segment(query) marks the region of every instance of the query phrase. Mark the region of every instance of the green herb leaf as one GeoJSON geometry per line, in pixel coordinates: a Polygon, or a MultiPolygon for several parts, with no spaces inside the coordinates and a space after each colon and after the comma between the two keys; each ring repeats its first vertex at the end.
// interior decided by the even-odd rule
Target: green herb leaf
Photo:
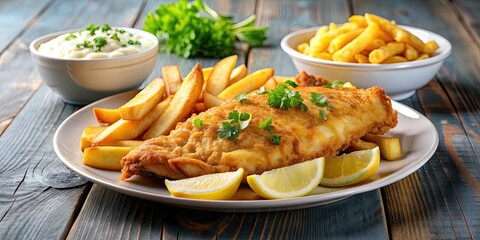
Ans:
{"type": "Polygon", "coordinates": [[[299,85],[298,84],[291,80],[286,80],[284,83],[294,88],[295,88],[299,85]]]}
{"type": "Polygon", "coordinates": [[[269,139],[270,137],[270,142],[271,140],[272,144],[276,145],[280,145],[282,138],[282,136],[277,135],[273,134],[270,134],[269,139]]]}
{"type": "Polygon", "coordinates": [[[95,31],[99,29],[100,27],[96,25],[92,24],[88,24],[90,25],[87,25],[86,30],[90,32],[90,35],[93,35],[91,36],[95,35],[95,31]]]}
{"type": "Polygon", "coordinates": [[[238,125],[233,125],[228,122],[222,122],[222,127],[218,129],[219,137],[221,138],[225,138],[231,140],[233,140],[239,137],[240,129],[238,125]]]}
{"type": "Polygon", "coordinates": [[[320,109],[319,112],[320,115],[323,120],[327,120],[328,118],[324,110],[322,109],[320,109]]]}
{"type": "Polygon", "coordinates": [[[102,50],[100,49],[107,44],[107,40],[103,37],[96,37],[95,39],[94,37],[94,42],[95,46],[94,44],[93,49],[94,52],[98,52],[102,50]]]}
{"type": "Polygon", "coordinates": [[[110,25],[106,24],[105,23],[102,27],[102,32],[107,32],[108,30],[112,30],[111,29],[110,25]]]}
{"type": "Polygon", "coordinates": [[[131,45],[141,45],[141,43],[137,40],[128,40],[128,42],[127,43],[131,45]]]}
{"type": "Polygon", "coordinates": [[[66,41],[71,40],[77,38],[77,36],[72,33],[70,33],[66,38],[65,36],[65,40],[68,40],[66,41]]]}
{"type": "Polygon", "coordinates": [[[116,41],[120,41],[120,39],[117,34],[118,33],[116,33],[112,35],[111,39],[115,40],[116,41]]]}
{"type": "Polygon", "coordinates": [[[256,93],[257,95],[266,94],[269,92],[264,88],[266,87],[262,86],[260,88],[256,93]]]}
{"type": "Polygon", "coordinates": [[[342,88],[344,84],[344,82],[336,81],[331,81],[333,82],[329,82],[323,87],[330,88],[342,88]]]}
{"type": "Polygon", "coordinates": [[[203,126],[203,124],[202,120],[201,120],[197,118],[195,120],[194,118],[194,123],[195,127],[199,128],[203,126]]]}
{"type": "Polygon", "coordinates": [[[239,95],[235,98],[236,100],[237,101],[241,103],[245,103],[247,101],[248,97],[249,96],[245,93],[243,93],[239,95]]]}
{"type": "Polygon", "coordinates": [[[271,125],[273,121],[271,116],[265,120],[259,123],[259,127],[262,129],[264,129],[269,132],[272,132],[273,128],[271,125]]]}
{"type": "Polygon", "coordinates": [[[276,88],[269,91],[267,97],[267,105],[284,110],[291,108],[299,108],[304,111],[308,111],[308,107],[304,104],[303,99],[300,94],[296,91],[292,91],[287,84],[279,84],[276,88]]]}
{"type": "Polygon", "coordinates": [[[198,0],[189,3],[187,0],[180,0],[176,3],[160,4],[155,11],[148,14],[145,18],[143,29],[155,35],[160,39],[161,45],[160,51],[176,54],[184,58],[195,57],[223,57],[235,54],[236,51],[234,42],[236,38],[247,43],[252,47],[262,45],[265,39],[267,28],[253,26],[254,17],[247,18],[247,21],[239,25],[233,23],[230,16],[222,16],[206,5],[202,0],[198,0]]]}

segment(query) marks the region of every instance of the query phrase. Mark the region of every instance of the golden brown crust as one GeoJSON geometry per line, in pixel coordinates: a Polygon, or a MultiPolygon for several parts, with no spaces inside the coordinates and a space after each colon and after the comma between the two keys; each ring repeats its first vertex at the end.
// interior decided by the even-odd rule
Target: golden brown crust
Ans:
{"type": "Polygon", "coordinates": [[[142,145],[122,159],[122,179],[126,179],[133,175],[150,175],[178,179],[218,172],[233,171],[241,167],[245,169],[245,176],[252,174],[260,174],[265,171],[290,165],[323,156],[332,156],[338,154],[367,133],[383,134],[397,124],[396,113],[391,107],[390,99],[380,87],[374,87],[366,90],[352,89],[331,89],[319,87],[300,87],[296,89],[301,94],[308,108],[306,112],[299,109],[282,110],[267,106],[267,95],[255,95],[249,96],[248,101],[243,104],[233,101],[228,101],[219,107],[212,108],[198,115],[194,115],[183,123],[179,123],[169,136],[163,136],[148,140],[142,145]],[[241,132],[239,137],[234,140],[222,139],[218,137],[218,131],[223,121],[227,120],[228,114],[235,109],[241,112],[248,112],[253,115],[249,126],[241,132]],[[329,119],[324,121],[319,114],[320,107],[316,106],[309,99],[312,92],[317,92],[327,97],[329,103],[332,107],[331,111],[324,109],[329,119]],[[280,145],[273,145],[270,141],[268,132],[259,128],[259,123],[269,117],[273,118],[273,132],[283,137],[280,145]],[[198,117],[205,124],[199,128],[195,127],[192,121],[198,117]]]}

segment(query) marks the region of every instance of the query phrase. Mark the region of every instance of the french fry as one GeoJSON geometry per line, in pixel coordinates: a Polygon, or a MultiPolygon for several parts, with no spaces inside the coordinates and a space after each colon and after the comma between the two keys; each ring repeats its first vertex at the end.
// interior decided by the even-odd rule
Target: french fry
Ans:
{"type": "Polygon", "coordinates": [[[85,149],[83,156],[83,163],[88,166],[96,168],[105,170],[109,170],[120,171],[121,169],[121,159],[126,155],[132,150],[136,148],[132,147],[128,147],[106,146],[99,147],[90,147],[85,149]]]}
{"type": "Polygon", "coordinates": [[[170,102],[174,95],[166,98],[161,102],[154,107],[145,117],[139,120],[134,121],[130,120],[125,120],[121,119],[109,126],[99,133],[92,139],[91,144],[93,146],[103,146],[108,145],[113,142],[121,140],[128,140],[135,139],[148,129],[160,115],[168,106],[170,102]]]}
{"type": "Polygon", "coordinates": [[[310,50],[309,43],[305,43],[307,42],[303,43],[302,43],[297,46],[297,51],[298,51],[306,55],[310,55],[310,50]]]}
{"type": "Polygon", "coordinates": [[[274,75],[274,78],[277,83],[277,85],[285,83],[288,80],[292,80],[290,81],[296,82],[296,77],[292,76],[280,76],[276,75],[275,77],[274,75]]]}
{"type": "Polygon", "coordinates": [[[203,78],[204,76],[204,82],[206,82],[207,78],[208,80],[213,70],[213,67],[209,67],[207,68],[202,68],[203,78]]]}
{"type": "Polygon", "coordinates": [[[382,158],[386,160],[396,160],[401,158],[402,156],[402,151],[400,143],[400,140],[397,138],[386,137],[377,135],[369,134],[367,134],[361,139],[368,142],[372,142],[378,145],[380,149],[380,153],[382,158]]]}
{"type": "Polygon", "coordinates": [[[217,96],[218,98],[226,100],[227,99],[231,99],[243,93],[247,93],[253,90],[262,87],[269,78],[273,76],[274,72],[273,68],[265,68],[267,69],[262,69],[255,72],[247,76],[235,83],[229,86],[225,89],[219,94],[217,96]]]}
{"type": "Polygon", "coordinates": [[[359,140],[353,143],[347,150],[350,151],[356,151],[367,150],[372,149],[378,146],[378,145],[372,142],[367,142],[360,139],[359,140]]]}
{"type": "Polygon", "coordinates": [[[429,57],[429,55],[425,53],[423,54],[422,54],[415,60],[421,60],[430,58],[429,57]]]}
{"type": "Polygon", "coordinates": [[[406,43],[405,45],[405,49],[403,53],[403,54],[408,61],[410,61],[414,60],[418,58],[418,51],[413,47],[410,44],[406,43]]]}
{"type": "Polygon", "coordinates": [[[324,52],[314,53],[310,52],[310,55],[316,58],[327,60],[333,60],[332,58],[332,54],[328,52],[324,52]]]}
{"type": "Polygon", "coordinates": [[[382,64],[395,63],[407,62],[408,61],[405,57],[397,55],[396,56],[392,56],[386,59],[382,62],[382,64]]]}
{"type": "Polygon", "coordinates": [[[199,113],[204,111],[208,109],[207,108],[204,102],[197,102],[196,104],[195,102],[194,111],[195,113],[199,113]]]}
{"type": "Polygon", "coordinates": [[[375,38],[377,39],[373,39],[370,43],[366,45],[365,50],[367,50],[371,52],[372,51],[381,47],[385,45],[386,43],[385,41],[379,38],[375,38]]]}
{"type": "MultiPolygon", "coordinates": [[[[126,147],[137,147],[141,145],[145,141],[139,140],[117,140],[119,141],[114,141],[109,143],[106,145],[104,146],[109,146],[126,147]]],[[[98,145],[101,146],[103,145],[98,145]]]]}
{"type": "Polygon", "coordinates": [[[354,39],[364,31],[364,28],[358,28],[342,34],[333,39],[330,43],[328,49],[329,53],[333,53],[337,51],[350,42],[354,39]]]}
{"type": "Polygon", "coordinates": [[[354,55],[360,52],[365,49],[368,44],[375,39],[378,33],[379,29],[378,25],[375,23],[369,23],[368,27],[356,38],[350,42],[342,48],[333,54],[332,57],[334,61],[347,62],[354,62],[354,55]]]}
{"type": "Polygon", "coordinates": [[[398,54],[403,53],[405,49],[405,45],[404,43],[394,42],[390,42],[386,44],[386,45],[372,51],[369,55],[369,62],[372,63],[380,63],[389,58],[398,54]]]}
{"type": "Polygon", "coordinates": [[[267,80],[263,86],[266,90],[270,90],[276,88],[278,85],[276,81],[274,76],[271,77],[267,80]]]}
{"type": "Polygon", "coordinates": [[[211,108],[212,107],[218,106],[225,102],[225,100],[221,99],[216,96],[212,94],[207,91],[205,91],[204,94],[204,102],[207,109],[211,108]]]}
{"type": "Polygon", "coordinates": [[[112,124],[120,119],[121,117],[118,109],[95,108],[93,108],[93,109],[93,113],[95,118],[97,122],[101,124],[105,124],[109,125],[112,124]]]}
{"type": "Polygon", "coordinates": [[[165,84],[164,80],[160,78],[157,78],[153,80],[142,90],[133,98],[119,108],[120,117],[124,120],[139,120],[143,118],[156,104],[158,104],[163,97],[163,95],[165,88],[165,84]]]}
{"type": "Polygon", "coordinates": [[[231,74],[229,83],[230,85],[234,83],[248,75],[248,71],[245,65],[246,64],[242,64],[240,65],[234,69],[233,70],[231,74]]]}
{"type": "MultiPolygon", "coordinates": [[[[214,67],[206,83],[206,90],[214,95],[218,95],[222,91],[229,85],[230,79],[231,74],[236,64],[237,56],[233,55],[225,58],[219,61],[214,67]]],[[[203,81],[203,74],[202,76],[202,83],[203,81]]]]}
{"type": "Polygon", "coordinates": [[[367,56],[364,55],[360,53],[356,54],[355,53],[354,58],[357,63],[370,63],[367,56]]]}
{"type": "Polygon", "coordinates": [[[330,30],[327,32],[317,37],[312,38],[309,43],[310,47],[311,53],[312,54],[323,52],[327,49],[331,41],[338,36],[349,31],[350,30],[356,28],[358,25],[350,23],[346,23],[341,26],[337,28],[330,30]]]}
{"type": "Polygon", "coordinates": [[[358,24],[359,26],[365,28],[363,27],[367,27],[368,24],[364,16],[360,15],[353,15],[348,18],[348,20],[349,22],[358,24]]]}
{"type": "Polygon", "coordinates": [[[97,126],[87,126],[84,130],[81,137],[80,142],[80,148],[82,152],[83,152],[85,148],[91,147],[91,144],[92,140],[95,136],[97,134],[105,129],[107,127],[97,126]]]}
{"type": "Polygon", "coordinates": [[[166,83],[165,85],[167,86],[165,91],[167,91],[169,96],[170,95],[174,95],[177,90],[181,84],[182,80],[181,73],[179,67],[175,65],[176,66],[163,66],[162,69],[162,76],[164,80],[166,83]]]}
{"type": "MultiPolygon", "coordinates": [[[[184,80],[168,106],[160,115],[150,127],[147,132],[143,135],[143,139],[150,139],[167,133],[174,128],[176,124],[190,114],[202,90],[203,82],[203,75],[200,64],[197,63],[190,73],[187,76],[184,80]]],[[[215,68],[212,73],[213,76],[215,68]]],[[[228,77],[231,76],[229,72],[228,77]]]]}

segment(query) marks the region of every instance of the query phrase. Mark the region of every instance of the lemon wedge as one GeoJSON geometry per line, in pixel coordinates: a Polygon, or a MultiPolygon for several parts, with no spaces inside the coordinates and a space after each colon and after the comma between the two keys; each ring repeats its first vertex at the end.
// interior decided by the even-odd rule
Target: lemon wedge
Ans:
{"type": "Polygon", "coordinates": [[[380,161],[380,151],[378,147],[375,148],[361,151],[356,151],[331,158],[325,160],[325,172],[320,184],[324,186],[336,187],[345,186],[361,182],[369,178],[377,172],[380,161]]]}
{"type": "Polygon", "coordinates": [[[247,182],[254,192],[263,197],[269,199],[290,198],[303,196],[309,193],[318,186],[320,181],[322,178],[324,170],[324,157],[281,168],[276,169],[264,172],[260,175],[249,175],[247,178],[247,182]]]}
{"type": "Polygon", "coordinates": [[[231,198],[237,190],[243,178],[244,170],[241,168],[234,172],[218,173],[178,180],[165,180],[165,184],[168,190],[173,196],[180,197],[211,200],[222,200],[231,198]]]}

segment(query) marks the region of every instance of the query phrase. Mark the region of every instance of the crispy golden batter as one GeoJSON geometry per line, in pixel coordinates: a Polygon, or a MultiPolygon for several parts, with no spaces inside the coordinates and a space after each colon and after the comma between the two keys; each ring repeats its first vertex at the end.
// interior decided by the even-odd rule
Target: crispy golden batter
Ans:
{"type": "Polygon", "coordinates": [[[169,135],[148,140],[143,145],[132,151],[122,159],[122,179],[126,179],[134,175],[154,176],[178,179],[219,172],[234,171],[239,168],[244,168],[246,176],[252,174],[260,174],[265,171],[290,165],[323,156],[333,156],[342,151],[367,133],[382,134],[397,124],[396,112],[392,109],[390,100],[381,88],[375,87],[366,90],[354,89],[331,89],[319,87],[298,87],[299,91],[308,107],[306,112],[299,109],[280,110],[267,105],[267,95],[255,95],[249,96],[248,101],[243,104],[232,100],[190,118],[183,123],[179,123],[169,135]],[[251,122],[246,129],[242,130],[239,137],[234,140],[222,139],[218,137],[218,131],[222,122],[227,120],[228,114],[235,109],[241,112],[248,112],[252,114],[251,122]],[[312,92],[320,93],[328,98],[328,102],[332,107],[331,111],[324,108],[328,116],[328,120],[324,120],[320,117],[319,108],[309,100],[312,92]],[[281,145],[273,145],[269,138],[269,134],[266,130],[259,128],[259,123],[271,116],[273,120],[273,133],[282,136],[281,145]],[[196,118],[201,119],[204,125],[198,128],[193,125],[196,118]]]}

